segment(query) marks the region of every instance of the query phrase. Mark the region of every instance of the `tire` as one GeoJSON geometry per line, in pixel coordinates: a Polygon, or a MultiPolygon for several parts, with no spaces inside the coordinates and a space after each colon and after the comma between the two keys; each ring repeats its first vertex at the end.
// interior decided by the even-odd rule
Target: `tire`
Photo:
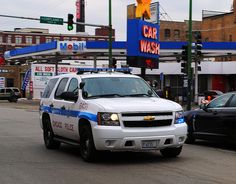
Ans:
{"type": "Polygon", "coordinates": [[[195,143],[196,139],[194,138],[193,134],[189,132],[187,135],[187,139],[186,139],[185,143],[190,144],[191,144],[195,143]]]}
{"type": "Polygon", "coordinates": [[[82,159],[87,162],[92,162],[96,160],[97,154],[98,152],[95,147],[92,134],[91,127],[89,125],[85,125],[81,127],[80,132],[80,151],[82,159]]]}
{"type": "Polygon", "coordinates": [[[161,153],[163,157],[171,158],[176,157],[180,154],[182,150],[182,146],[174,148],[167,148],[160,150],[161,153]]]}
{"type": "Polygon", "coordinates": [[[54,139],[54,135],[51,125],[49,118],[48,118],[44,120],[43,129],[43,135],[45,146],[48,149],[59,149],[61,143],[59,141],[55,141],[54,139]]]}
{"type": "Polygon", "coordinates": [[[12,97],[11,100],[11,102],[13,102],[17,103],[18,100],[17,97],[12,97]]]}

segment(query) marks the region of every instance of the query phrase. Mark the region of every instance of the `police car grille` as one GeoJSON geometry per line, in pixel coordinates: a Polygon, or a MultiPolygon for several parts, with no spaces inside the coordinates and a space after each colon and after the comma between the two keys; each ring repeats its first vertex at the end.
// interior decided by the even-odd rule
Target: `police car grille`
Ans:
{"type": "Polygon", "coordinates": [[[172,116],[172,112],[144,112],[146,113],[140,112],[142,113],[122,113],[122,116],[125,117],[140,116],[172,116]]]}
{"type": "Polygon", "coordinates": [[[131,113],[122,113],[122,120],[125,127],[158,127],[169,126],[172,124],[173,118],[173,113],[171,112],[138,112],[140,113],[134,112],[136,113],[129,112],[131,113]],[[149,118],[147,117],[154,118],[149,120],[148,120],[144,118],[149,118]]]}
{"type": "Polygon", "coordinates": [[[172,123],[172,119],[167,119],[169,120],[162,120],[146,121],[123,121],[124,126],[127,127],[155,127],[170,126],[172,123]]]}

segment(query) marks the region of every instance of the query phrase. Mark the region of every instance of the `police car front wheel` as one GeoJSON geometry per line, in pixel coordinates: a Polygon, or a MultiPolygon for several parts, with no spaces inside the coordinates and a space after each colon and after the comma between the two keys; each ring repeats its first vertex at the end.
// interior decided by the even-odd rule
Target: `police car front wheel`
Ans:
{"type": "Polygon", "coordinates": [[[91,162],[96,160],[96,157],[97,151],[94,144],[92,133],[90,126],[87,125],[83,126],[82,125],[80,132],[80,150],[82,159],[88,162],[91,162]]]}
{"type": "Polygon", "coordinates": [[[43,132],[44,142],[47,149],[57,149],[59,148],[61,143],[57,141],[54,140],[54,134],[52,129],[51,124],[49,119],[45,119],[44,121],[43,132]]]}

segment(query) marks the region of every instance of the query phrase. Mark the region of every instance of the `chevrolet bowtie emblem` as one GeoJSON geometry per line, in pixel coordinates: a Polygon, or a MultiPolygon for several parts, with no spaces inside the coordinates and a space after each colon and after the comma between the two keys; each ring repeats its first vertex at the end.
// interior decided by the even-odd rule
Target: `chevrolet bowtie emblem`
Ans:
{"type": "Polygon", "coordinates": [[[155,120],[155,116],[144,116],[144,120],[149,121],[155,120]]]}

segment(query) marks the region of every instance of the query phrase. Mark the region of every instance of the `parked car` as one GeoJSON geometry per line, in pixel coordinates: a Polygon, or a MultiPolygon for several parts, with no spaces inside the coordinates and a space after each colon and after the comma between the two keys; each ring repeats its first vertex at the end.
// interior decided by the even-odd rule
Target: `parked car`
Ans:
{"type": "Polygon", "coordinates": [[[189,143],[193,143],[197,139],[204,139],[208,140],[225,141],[236,143],[236,92],[231,92],[222,95],[214,99],[207,104],[201,104],[199,109],[185,112],[184,115],[186,122],[188,126],[188,134],[186,142],[189,143]]]}
{"type": "Polygon", "coordinates": [[[215,98],[220,96],[220,95],[224,94],[224,93],[218,90],[207,90],[209,91],[205,91],[204,94],[205,100],[209,100],[209,101],[215,98]]]}
{"type": "Polygon", "coordinates": [[[6,87],[4,88],[0,88],[0,100],[8,100],[10,102],[17,102],[18,100],[19,97],[20,99],[21,95],[20,90],[18,88],[12,87],[6,87]]]}

